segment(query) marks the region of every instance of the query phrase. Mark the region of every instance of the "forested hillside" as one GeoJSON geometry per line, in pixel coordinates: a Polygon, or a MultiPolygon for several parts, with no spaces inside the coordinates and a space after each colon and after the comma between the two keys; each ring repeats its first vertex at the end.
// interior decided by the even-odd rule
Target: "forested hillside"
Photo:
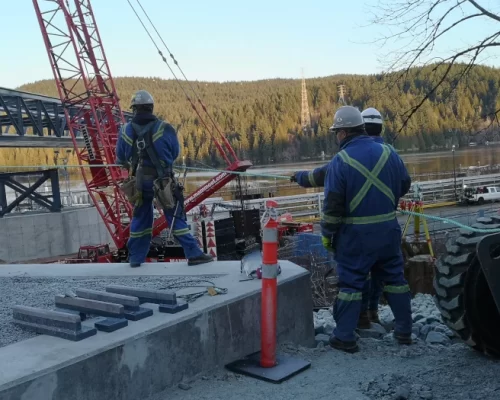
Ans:
{"type": "MultiPolygon", "coordinates": [[[[361,76],[351,75],[326,77],[306,80],[312,124],[310,132],[302,132],[300,124],[301,87],[300,80],[290,80],[276,79],[252,82],[232,82],[228,83],[196,82],[192,84],[241,157],[251,159],[257,163],[277,162],[319,156],[322,150],[331,155],[336,150],[327,129],[332,123],[333,114],[338,105],[337,85],[344,84],[347,90],[346,102],[362,109],[369,106],[378,108],[386,118],[386,136],[393,137],[402,122],[401,114],[417,103],[434,83],[431,67],[412,70],[406,81],[393,84],[393,76],[384,77],[380,75],[361,76]]],[[[452,139],[464,146],[468,143],[470,136],[488,124],[487,119],[481,117],[499,108],[500,70],[481,66],[474,69],[466,81],[460,83],[455,91],[451,92],[449,83],[444,84],[430,98],[413,118],[394,144],[399,150],[428,150],[438,147],[450,147],[452,139]]],[[[128,109],[130,98],[134,91],[144,88],[152,93],[156,101],[156,112],[179,129],[179,135],[187,161],[192,164],[194,159],[213,165],[217,163],[216,152],[208,139],[207,131],[196,116],[176,81],[154,78],[133,77],[115,79],[122,107],[128,109]]],[[[24,85],[21,90],[57,96],[56,88],[53,81],[46,80],[24,85]]],[[[498,140],[498,131],[496,127],[474,138],[475,141],[498,140]]],[[[183,83],[189,94],[193,97],[188,84],[183,83]]]]}

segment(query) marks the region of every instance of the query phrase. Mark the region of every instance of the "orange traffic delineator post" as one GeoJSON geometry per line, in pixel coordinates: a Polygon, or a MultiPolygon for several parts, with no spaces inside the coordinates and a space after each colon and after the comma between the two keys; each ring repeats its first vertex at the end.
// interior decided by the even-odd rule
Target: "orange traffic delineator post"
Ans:
{"type": "Polygon", "coordinates": [[[262,236],[262,289],[261,312],[261,351],[250,355],[245,358],[226,365],[229,370],[273,383],[280,383],[305,370],[311,366],[310,362],[300,359],[276,354],[277,342],[277,298],[278,256],[278,216],[276,211],[277,203],[269,199],[266,203],[266,210],[261,218],[262,236]]]}
{"type": "Polygon", "coordinates": [[[277,307],[277,287],[278,265],[278,226],[277,215],[275,209],[277,205],[273,200],[266,202],[266,213],[264,213],[261,223],[262,229],[262,289],[261,322],[261,359],[260,363],[262,367],[269,368],[276,365],[277,307]]]}

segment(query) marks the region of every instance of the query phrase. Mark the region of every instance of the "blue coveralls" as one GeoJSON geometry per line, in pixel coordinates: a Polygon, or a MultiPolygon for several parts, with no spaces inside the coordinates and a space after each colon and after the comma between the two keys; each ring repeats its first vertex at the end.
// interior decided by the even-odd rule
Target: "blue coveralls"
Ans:
{"type": "Polygon", "coordinates": [[[326,173],[328,167],[328,163],[323,166],[317,168],[312,171],[299,171],[295,173],[295,178],[297,183],[302,187],[308,188],[311,187],[323,187],[324,185],[326,173]]]}
{"type": "MultiPolygon", "coordinates": [[[[378,310],[379,303],[383,288],[380,282],[371,274],[367,280],[363,289],[362,304],[362,312],[369,310],[378,310]]],[[[316,168],[312,171],[299,171],[295,173],[296,182],[302,187],[308,188],[311,187],[323,187],[324,185],[326,173],[329,164],[325,164],[324,166],[316,168]]],[[[375,142],[384,144],[383,138],[379,136],[370,136],[375,142]]]]}
{"type": "Polygon", "coordinates": [[[354,331],[357,325],[361,308],[362,293],[370,270],[383,285],[386,297],[395,317],[395,334],[411,334],[412,325],[409,287],[403,273],[404,266],[401,250],[401,230],[396,217],[396,210],[400,197],[408,192],[411,182],[409,175],[400,157],[387,146],[375,142],[369,136],[361,135],[349,137],[340,144],[340,152],[336,155],[328,166],[325,184],[325,196],[321,226],[323,239],[333,247],[339,276],[339,293],[334,306],[334,316],[337,323],[333,335],[341,341],[355,341],[354,331]]]}
{"type": "MultiPolygon", "coordinates": [[[[142,201],[135,205],[131,222],[130,237],[127,244],[130,263],[143,263],[149,251],[152,234],[152,227],[154,219],[153,208],[154,191],[153,186],[153,179],[144,179],[142,185],[142,201]]],[[[169,124],[165,123],[158,119],[152,114],[137,114],[131,121],[139,125],[145,125],[150,122],[156,120],[153,131],[152,140],[159,158],[166,169],[172,168],[173,163],[179,154],[180,148],[175,129],[169,124]]],[[[183,214],[183,203],[178,208],[172,233],[182,246],[186,258],[189,259],[197,257],[203,254],[196,241],[191,234],[183,214]]],[[[135,134],[132,125],[127,123],[122,129],[119,136],[116,149],[117,163],[121,164],[131,160],[135,134]]],[[[171,225],[175,209],[163,209],[169,227],[171,225]]],[[[143,166],[155,168],[153,164],[146,154],[143,161],[143,166]]]]}

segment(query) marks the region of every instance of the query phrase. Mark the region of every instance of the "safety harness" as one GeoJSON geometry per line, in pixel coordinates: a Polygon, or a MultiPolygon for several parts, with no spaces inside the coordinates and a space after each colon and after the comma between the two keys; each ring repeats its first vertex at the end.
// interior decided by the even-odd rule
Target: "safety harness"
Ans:
{"type": "MultiPolygon", "coordinates": [[[[143,161],[146,155],[148,156],[156,171],[158,178],[165,178],[170,171],[164,168],[153,143],[153,130],[159,120],[155,120],[143,125],[139,125],[135,123],[130,123],[134,131],[135,135],[132,148],[132,155],[130,171],[131,176],[136,176],[138,181],[140,180],[137,174],[139,167],[143,168],[143,161]]],[[[165,124],[161,122],[156,132],[162,132],[165,124]]]]}
{"type": "MultiPolygon", "coordinates": [[[[143,182],[146,176],[153,181],[154,196],[161,205],[163,209],[170,209],[176,207],[177,202],[183,200],[182,193],[179,197],[178,192],[182,190],[177,183],[175,177],[171,168],[161,161],[154,145],[155,141],[160,138],[163,134],[165,123],[161,121],[155,133],[152,132],[159,121],[156,119],[144,125],[139,125],[135,123],[130,123],[134,133],[132,143],[132,154],[129,172],[129,176],[120,187],[131,203],[139,207],[142,203],[142,194],[143,182]],[[143,162],[147,155],[154,167],[143,166],[143,162]]],[[[126,132],[127,126],[126,124],[123,131],[126,132]]]]}

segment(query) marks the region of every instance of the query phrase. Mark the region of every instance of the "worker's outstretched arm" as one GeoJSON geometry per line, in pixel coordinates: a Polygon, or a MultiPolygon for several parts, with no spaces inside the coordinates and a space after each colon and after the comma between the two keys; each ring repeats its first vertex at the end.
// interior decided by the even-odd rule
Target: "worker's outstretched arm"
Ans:
{"type": "Polygon", "coordinates": [[[325,179],[326,173],[328,166],[328,164],[317,168],[312,171],[299,171],[294,173],[293,177],[293,181],[297,182],[301,187],[320,187],[324,186],[325,179]]]}
{"type": "MultiPolygon", "coordinates": [[[[121,129],[119,133],[118,138],[116,149],[116,163],[125,166],[130,160],[132,156],[133,142],[133,138],[127,134],[127,128],[128,124],[124,124],[121,129]]],[[[132,130],[129,131],[133,132],[132,130]]]]}
{"type": "Polygon", "coordinates": [[[171,167],[179,155],[180,151],[180,147],[176,132],[174,128],[168,123],[164,123],[163,127],[160,127],[160,131],[153,135],[153,141],[158,152],[159,157],[161,161],[165,163],[167,167],[171,167]]]}
{"type": "Polygon", "coordinates": [[[346,189],[345,172],[346,164],[342,161],[340,157],[336,156],[328,166],[325,182],[325,197],[323,207],[323,211],[321,219],[321,228],[323,245],[328,249],[334,251],[337,238],[338,231],[342,223],[342,219],[346,216],[346,198],[345,187],[346,189]]]}

